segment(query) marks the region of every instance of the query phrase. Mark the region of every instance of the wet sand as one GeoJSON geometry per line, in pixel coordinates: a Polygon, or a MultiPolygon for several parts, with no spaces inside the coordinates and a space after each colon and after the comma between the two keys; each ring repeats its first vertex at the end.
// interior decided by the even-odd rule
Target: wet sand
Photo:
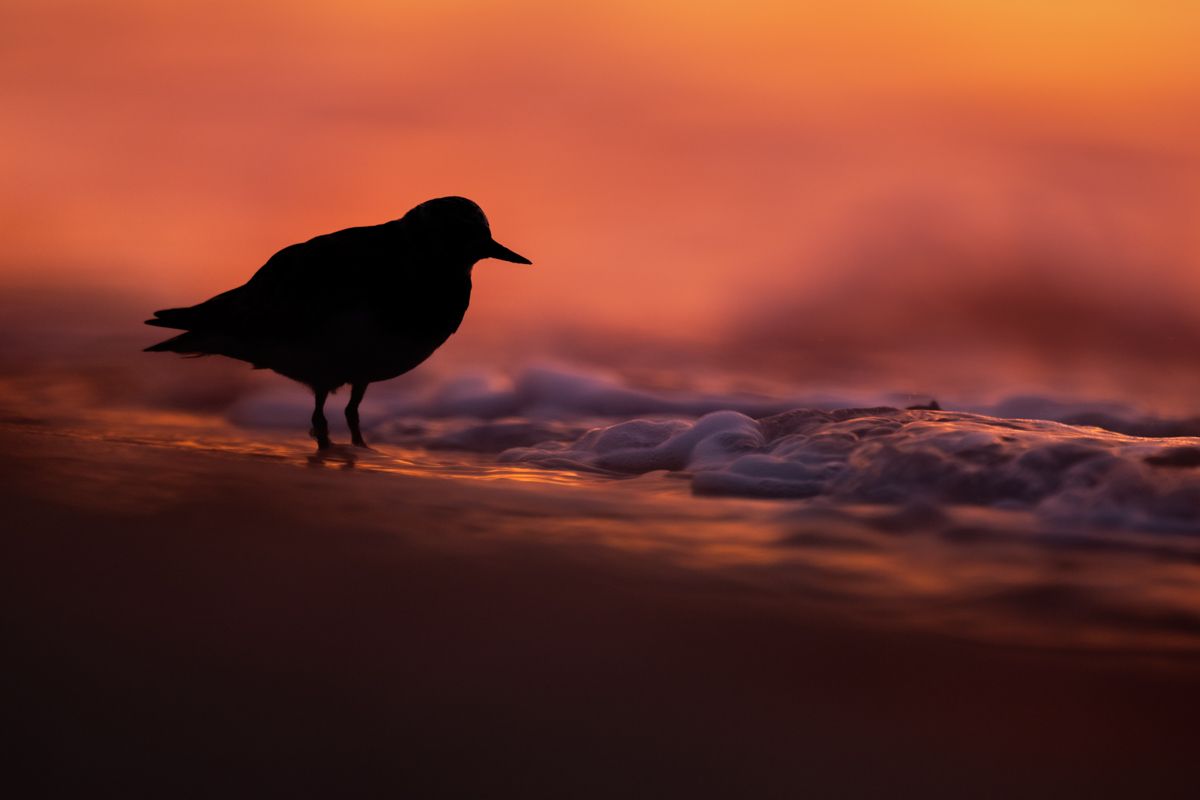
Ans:
{"type": "MultiPolygon", "coordinates": [[[[19,736],[14,760],[45,793],[132,791],[159,796],[279,795],[754,797],[924,795],[949,796],[1182,796],[1193,783],[1200,663],[1190,648],[1048,646],[949,634],[831,612],[826,589],[797,568],[784,581],[749,558],[687,559],[650,544],[655,525],[718,533],[734,519],[724,501],[703,501],[691,521],[655,513],[657,488],[615,510],[604,483],[555,488],[502,476],[490,481],[299,463],[277,454],[159,446],[116,437],[78,437],[30,420],[3,425],[3,604],[7,656],[6,719],[19,736]]],[[[773,506],[741,501],[750,514],[773,506]]]]}

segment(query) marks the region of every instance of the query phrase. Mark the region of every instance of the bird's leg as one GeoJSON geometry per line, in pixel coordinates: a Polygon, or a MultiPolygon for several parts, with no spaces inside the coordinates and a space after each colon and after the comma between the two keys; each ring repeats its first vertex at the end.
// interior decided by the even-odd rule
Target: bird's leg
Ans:
{"type": "Polygon", "coordinates": [[[312,417],[312,428],[309,434],[317,440],[318,449],[322,450],[327,449],[331,446],[328,430],[328,424],[324,414],[324,406],[328,393],[325,389],[314,389],[315,399],[315,407],[312,417]]]}
{"type": "Polygon", "coordinates": [[[345,416],[351,434],[353,445],[361,447],[367,446],[361,434],[359,423],[359,406],[365,394],[368,384],[364,382],[352,384],[350,399],[345,409],[345,416]]]}

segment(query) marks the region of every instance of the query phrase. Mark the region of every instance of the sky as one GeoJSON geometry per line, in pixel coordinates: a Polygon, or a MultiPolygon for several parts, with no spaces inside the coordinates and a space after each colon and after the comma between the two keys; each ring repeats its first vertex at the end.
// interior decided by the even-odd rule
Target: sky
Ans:
{"type": "Polygon", "coordinates": [[[682,343],[778,371],[798,352],[871,371],[883,362],[934,381],[953,341],[990,354],[1016,382],[1052,383],[1067,365],[1122,363],[1156,371],[1156,391],[1187,396],[1200,385],[1186,368],[1200,333],[1200,49],[1200,5],[1181,1],[869,0],[824,3],[554,2],[77,2],[6,0],[0,17],[0,286],[120,291],[170,305],[193,303],[243,281],[279,247],[332,230],[393,219],[427,198],[462,193],[483,205],[498,240],[535,260],[532,270],[494,262],[480,264],[464,347],[517,330],[682,343]]]}

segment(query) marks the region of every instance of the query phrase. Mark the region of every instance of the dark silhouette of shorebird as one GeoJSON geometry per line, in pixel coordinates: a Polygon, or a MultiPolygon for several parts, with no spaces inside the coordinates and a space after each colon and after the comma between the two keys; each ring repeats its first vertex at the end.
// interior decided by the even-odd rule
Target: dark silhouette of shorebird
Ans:
{"type": "Polygon", "coordinates": [[[311,434],[323,450],[331,445],[324,408],[327,395],[346,383],[352,388],[345,414],[354,445],[365,446],[359,427],[358,408],[370,383],[395,378],[421,364],[458,329],[470,302],[472,267],[486,257],[528,265],[531,261],[494,241],[486,216],[477,204],[463,197],[443,197],[422,203],[397,220],[374,226],[350,228],[286,247],[271,257],[247,283],[194,306],[157,311],[145,324],[187,331],[146,349],[151,352],[174,352],[190,356],[223,355],[274,371],[311,387],[315,397],[311,434]]]}

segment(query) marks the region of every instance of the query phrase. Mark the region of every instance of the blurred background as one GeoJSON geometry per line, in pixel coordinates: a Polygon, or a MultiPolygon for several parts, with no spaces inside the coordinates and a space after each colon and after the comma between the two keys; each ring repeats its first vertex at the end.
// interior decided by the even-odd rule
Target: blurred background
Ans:
{"type": "Polygon", "coordinates": [[[391,220],[428,197],[462,193],[483,205],[498,239],[535,260],[533,269],[486,261],[476,271],[476,293],[465,326],[434,360],[444,365],[551,357],[635,371],[646,384],[722,382],[743,386],[867,387],[953,397],[1031,392],[1118,399],[1161,413],[1193,412],[1200,403],[1200,49],[1200,6],[1186,0],[1100,0],[1048,3],[1025,0],[862,0],[852,3],[627,1],[566,4],[546,0],[323,3],[6,0],[0,17],[0,286],[5,297],[4,359],[29,362],[61,342],[113,338],[131,353],[156,339],[140,322],[152,308],[193,303],[244,281],[279,247],[336,229],[391,220]]]}

